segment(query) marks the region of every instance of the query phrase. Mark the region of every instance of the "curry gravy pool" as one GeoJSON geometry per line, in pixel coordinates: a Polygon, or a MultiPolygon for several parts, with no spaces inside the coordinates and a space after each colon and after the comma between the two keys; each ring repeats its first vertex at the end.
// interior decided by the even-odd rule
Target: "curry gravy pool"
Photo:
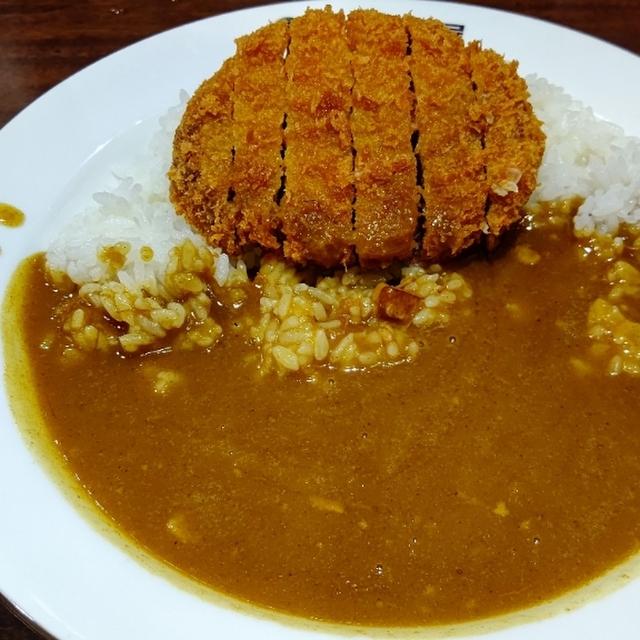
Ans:
{"type": "MultiPolygon", "coordinates": [[[[234,328],[234,317],[220,317],[225,338],[209,350],[172,349],[171,340],[147,355],[121,356],[95,349],[69,358],[56,314],[69,298],[45,279],[42,256],[31,257],[12,285],[24,291],[24,298],[14,297],[35,388],[50,439],[95,503],[143,548],[201,582],[240,599],[299,616],[337,622],[381,626],[453,623],[492,616],[548,601],[595,578],[636,552],[640,544],[640,443],[637,432],[639,377],[625,373],[611,375],[611,349],[589,336],[588,321],[594,300],[609,297],[612,256],[576,240],[567,217],[542,212],[491,258],[481,256],[454,263],[474,291],[443,328],[416,335],[422,346],[414,362],[355,371],[317,365],[313,374],[259,375],[255,366],[255,346],[234,328]]],[[[248,285],[244,314],[256,311],[260,292],[248,285]]],[[[631,238],[624,258],[637,265],[631,238]]]]}

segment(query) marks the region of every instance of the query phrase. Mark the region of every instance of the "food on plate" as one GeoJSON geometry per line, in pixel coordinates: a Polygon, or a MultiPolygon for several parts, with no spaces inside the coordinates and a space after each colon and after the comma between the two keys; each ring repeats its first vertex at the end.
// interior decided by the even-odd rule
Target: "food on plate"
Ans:
{"type": "Polygon", "coordinates": [[[302,265],[384,267],[413,256],[432,263],[451,257],[485,238],[492,247],[502,233],[521,218],[522,209],[536,185],[536,174],[544,148],[544,135],[529,103],[526,82],[517,75],[517,64],[475,42],[468,45],[439,21],[389,15],[372,10],[355,10],[346,17],[327,8],[307,11],[302,17],[272,23],[239,40],[236,54],[196,91],[177,130],[170,176],[172,204],[212,244],[235,256],[253,246],[282,253],[290,262],[302,265]]]}
{"type": "MultiPolygon", "coordinates": [[[[9,379],[31,380],[43,422],[42,439],[54,447],[60,463],[123,534],[177,570],[211,588],[260,607],[320,621],[367,626],[424,626],[482,619],[545,603],[605,574],[640,549],[640,440],[637,436],[640,349],[640,144],[541,78],[517,79],[514,66],[492,51],[448,37],[436,23],[355,10],[347,16],[322,10],[293,21],[276,23],[238,41],[239,52],[187,103],[186,97],[164,117],[149,152],[66,227],[46,252],[27,259],[15,274],[7,297],[3,330],[28,357],[28,372],[8,357],[9,379]],[[426,30],[476,69],[472,111],[485,128],[482,167],[491,186],[483,235],[501,237],[499,247],[479,246],[454,258],[453,234],[425,231],[422,246],[445,252],[403,260],[404,226],[384,220],[384,242],[358,237],[357,224],[349,243],[331,245],[343,257],[353,246],[361,262],[331,270],[309,258],[287,260],[285,236],[268,231],[296,171],[302,191],[304,169],[286,164],[289,151],[301,161],[313,150],[306,138],[317,123],[293,119],[273,132],[291,95],[269,75],[282,73],[282,32],[293,42],[285,62],[304,75],[303,48],[335,37],[343,28],[348,37],[335,41],[336,62],[349,55],[357,79],[348,97],[340,90],[335,127],[348,125],[362,157],[373,153],[379,140],[398,172],[387,182],[399,194],[409,182],[401,169],[421,145],[447,135],[421,125],[415,150],[395,144],[411,126],[399,116],[411,95],[395,87],[398,103],[388,102],[366,63],[386,32],[388,49],[377,67],[387,80],[413,63],[400,56],[402,33],[426,30]],[[211,194],[219,194],[230,246],[212,246],[213,236],[174,212],[177,167],[171,160],[199,142],[188,122],[199,128],[211,194]],[[537,176],[534,170],[542,136],[524,137],[531,143],[513,144],[503,127],[534,128],[539,118],[547,143],[537,176]],[[382,121],[365,97],[381,101],[398,126],[372,138],[382,121]],[[250,122],[264,144],[234,145],[250,122]],[[235,170],[253,186],[228,198],[235,170]],[[256,122],[253,86],[265,93],[263,118],[256,122]],[[288,131],[291,135],[284,157],[277,151],[288,131]],[[225,150],[232,141],[237,154],[231,165],[225,150]],[[517,107],[527,97],[534,111],[517,107]],[[513,164],[531,171],[509,174],[513,164]],[[495,82],[506,92],[496,101],[495,82]]],[[[358,176],[363,215],[376,227],[372,193],[385,163],[358,176]]],[[[312,190],[335,198],[340,190],[330,181],[312,190]]],[[[319,83],[319,99],[333,104],[331,87],[319,83]]],[[[425,65],[421,72],[440,83],[436,65],[425,65]]],[[[417,195],[439,190],[425,178],[417,195]]],[[[321,251],[300,232],[300,247],[321,251]]],[[[409,207],[399,195],[385,207],[409,207]]],[[[411,57],[427,38],[411,40],[411,57]]],[[[191,184],[190,202],[205,194],[191,184]]],[[[420,119],[419,83],[412,89],[420,119]]],[[[338,67],[332,80],[346,82],[338,67]]],[[[311,77],[299,82],[310,92],[311,77]]]]}

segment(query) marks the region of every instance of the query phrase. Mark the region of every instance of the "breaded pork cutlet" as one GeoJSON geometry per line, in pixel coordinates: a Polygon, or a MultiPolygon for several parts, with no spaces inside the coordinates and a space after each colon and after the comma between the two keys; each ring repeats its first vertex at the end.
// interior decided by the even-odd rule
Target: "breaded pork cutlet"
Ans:
{"type": "Polygon", "coordinates": [[[502,57],[491,49],[483,49],[476,41],[467,46],[470,56],[475,95],[472,111],[473,117],[481,129],[484,149],[483,154],[489,198],[486,216],[490,243],[495,242],[502,233],[520,219],[524,205],[537,185],[537,169],[541,162],[544,148],[545,136],[528,100],[529,94],[525,80],[517,74],[517,62],[506,63],[502,57]]]}
{"type": "Polygon", "coordinates": [[[407,58],[408,36],[400,17],[383,14],[373,10],[357,10],[350,13],[347,23],[347,34],[352,55],[353,85],[352,93],[353,107],[350,120],[355,164],[353,178],[356,193],[355,210],[355,246],[359,261],[363,267],[386,266],[395,260],[410,258],[415,250],[414,234],[418,223],[418,195],[416,191],[416,163],[412,146],[413,125],[412,114],[414,95],[412,91],[407,58]]]}
{"type": "Polygon", "coordinates": [[[328,268],[359,263],[366,268],[385,267],[396,261],[414,259],[429,263],[449,258],[482,241],[492,248],[501,234],[521,218],[524,205],[535,187],[545,137],[528,101],[527,84],[517,75],[517,64],[475,43],[468,45],[439,21],[385,15],[373,10],[355,10],[347,17],[328,8],[307,11],[303,16],[274,23],[238,40],[238,52],[196,91],[177,130],[170,174],[172,203],[209,242],[236,256],[254,246],[279,253],[294,264],[316,263],[328,268]]]}
{"type": "Polygon", "coordinates": [[[236,233],[242,246],[253,243],[268,249],[279,249],[280,241],[276,233],[280,226],[277,199],[284,170],[282,151],[284,142],[283,123],[285,108],[285,81],[284,60],[289,38],[287,22],[283,20],[271,24],[237,41],[238,54],[233,58],[235,62],[235,83],[232,95],[233,111],[233,163],[231,189],[236,211],[236,233]]]}
{"type": "Polygon", "coordinates": [[[268,249],[279,249],[280,243],[274,232],[279,226],[275,197],[281,187],[283,133],[282,126],[285,109],[284,56],[288,43],[288,26],[285,20],[267,26],[237,40],[238,54],[227,60],[220,71],[201,85],[190,100],[174,140],[174,160],[169,175],[171,183],[171,198],[176,208],[212,244],[234,254],[250,243],[258,244],[268,249]]]}
{"type": "Polygon", "coordinates": [[[343,12],[335,13],[328,9],[308,12],[291,21],[289,50],[285,65],[287,78],[286,93],[287,106],[285,136],[285,193],[281,203],[282,229],[284,236],[284,256],[298,263],[314,262],[326,267],[351,264],[354,259],[353,207],[354,195],[352,145],[350,125],[352,74],[350,64],[350,52],[345,35],[345,18],[343,12]]]}
{"type": "Polygon", "coordinates": [[[235,226],[235,206],[229,202],[233,156],[233,111],[231,97],[235,80],[235,60],[231,58],[225,62],[216,74],[201,84],[188,103],[182,120],[175,133],[173,145],[173,162],[169,172],[170,186],[170,198],[178,213],[184,215],[190,224],[213,246],[223,246],[230,254],[242,250],[236,239],[235,226]]]}
{"type": "Polygon", "coordinates": [[[423,20],[407,14],[404,22],[410,37],[411,54],[407,57],[416,97],[415,124],[418,133],[417,152],[421,165],[420,187],[423,195],[425,224],[420,255],[425,260],[437,260],[457,254],[480,238],[485,224],[484,213],[486,198],[481,136],[474,128],[469,116],[469,108],[475,98],[470,76],[471,71],[468,53],[463,40],[436,20],[423,20]]]}

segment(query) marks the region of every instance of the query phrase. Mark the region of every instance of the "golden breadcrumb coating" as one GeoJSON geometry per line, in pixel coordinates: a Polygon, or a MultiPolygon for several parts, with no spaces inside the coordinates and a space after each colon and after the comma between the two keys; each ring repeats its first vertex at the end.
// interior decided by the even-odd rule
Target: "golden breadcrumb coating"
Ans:
{"type": "Polygon", "coordinates": [[[412,111],[414,98],[407,60],[408,37],[401,18],[383,14],[373,10],[357,10],[350,13],[347,24],[347,34],[352,52],[353,83],[351,125],[355,155],[354,183],[356,192],[356,252],[362,266],[386,266],[394,260],[410,258],[415,248],[414,236],[418,218],[418,195],[416,191],[416,162],[411,141],[413,133],[412,111]]]}
{"type": "Polygon", "coordinates": [[[201,84],[188,103],[182,120],[175,133],[173,147],[173,163],[169,172],[171,200],[179,214],[184,215],[190,224],[196,228],[210,244],[224,246],[226,251],[234,253],[241,249],[235,239],[235,208],[228,200],[231,183],[233,136],[233,113],[231,99],[235,78],[235,60],[231,58],[225,62],[215,75],[201,84]]]}
{"type": "Polygon", "coordinates": [[[233,201],[237,208],[236,231],[242,245],[254,243],[269,249],[278,249],[281,243],[274,232],[278,229],[279,208],[276,202],[284,169],[282,154],[284,140],[282,128],[285,110],[285,83],[284,58],[289,38],[287,21],[278,21],[236,41],[238,53],[234,58],[236,66],[233,96],[233,129],[234,157],[232,179],[233,201]]]}
{"type": "Polygon", "coordinates": [[[175,134],[170,193],[174,207],[211,243],[236,256],[254,246],[276,252],[295,264],[315,263],[328,268],[359,263],[365,268],[386,267],[398,260],[438,261],[452,257],[481,241],[492,248],[501,234],[521,218],[525,204],[535,186],[546,139],[529,103],[526,82],[517,75],[517,64],[476,43],[467,44],[438,20],[391,16],[372,10],[356,10],[346,16],[327,7],[287,21],[278,21],[237,40],[237,53],[197,89],[175,134]]]}
{"type": "Polygon", "coordinates": [[[537,185],[537,169],[541,162],[544,149],[545,137],[541,129],[541,123],[535,115],[529,101],[529,93],[525,80],[517,74],[517,62],[506,63],[502,56],[490,49],[482,49],[478,42],[473,42],[468,46],[472,68],[472,79],[476,90],[472,113],[482,129],[484,145],[484,160],[488,190],[489,206],[486,217],[491,237],[496,238],[522,217],[522,210],[530,195],[537,185]]]}
{"type": "Polygon", "coordinates": [[[407,57],[417,100],[415,122],[419,134],[417,151],[421,161],[425,224],[420,257],[429,260],[436,260],[456,254],[469,246],[481,236],[484,225],[485,193],[481,135],[473,128],[468,109],[475,99],[470,77],[470,61],[463,40],[436,20],[423,20],[409,15],[404,18],[411,41],[411,55],[407,57]]]}
{"type": "Polygon", "coordinates": [[[353,166],[350,123],[352,74],[350,64],[350,53],[345,36],[345,20],[343,12],[334,13],[328,8],[320,11],[308,11],[302,16],[291,21],[289,53],[286,59],[287,84],[286,88],[287,112],[285,135],[286,190],[282,203],[282,213],[285,256],[300,264],[311,260],[326,267],[353,262],[353,166]]]}

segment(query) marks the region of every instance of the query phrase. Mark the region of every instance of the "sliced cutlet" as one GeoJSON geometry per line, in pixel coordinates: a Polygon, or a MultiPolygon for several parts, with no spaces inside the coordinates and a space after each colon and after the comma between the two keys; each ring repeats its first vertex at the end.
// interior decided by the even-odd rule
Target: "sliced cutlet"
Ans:
{"type": "Polygon", "coordinates": [[[526,82],[517,75],[517,63],[506,63],[500,55],[475,43],[468,46],[439,21],[386,15],[356,9],[349,19],[329,8],[307,11],[303,16],[269,25],[237,41],[237,53],[193,94],[175,135],[172,166],[169,173],[172,204],[212,245],[239,256],[250,244],[281,253],[293,263],[304,265],[311,262],[330,268],[360,263],[367,269],[411,257],[430,262],[454,256],[483,237],[491,248],[501,233],[522,216],[522,209],[536,185],[537,171],[544,149],[544,135],[530,105],[526,82]]]}
{"type": "Polygon", "coordinates": [[[474,115],[484,135],[484,159],[486,170],[489,199],[489,206],[486,217],[490,235],[494,240],[507,228],[522,217],[522,209],[537,185],[537,171],[544,151],[545,136],[529,102],[529,92],[525,80],[517,74],[518,62],[507,63],[501,55],[492,50],[483,49],[478,42],[471,42],[469,48],[472,65],[472,79],[476,87],[476,102],[474,115]]]}
{"type": "Polygon", "coordinates": [[[473,244],[487,227],[484,218],[486,194],[480,132],[474,129],[469,112],[474,96],[470,75],[470,60],[462,38],[451,31],[442,23],[432,19],[422,20],[409,15],[403,17],[411,40],[410,70],[416,95],[416,123],[419,133],[417,149],[422,168],[425,226],[420,257],[426,260],[439,260],[456,254],[473,244]]]}
{"type": "Polygon", "coordinates": [[[351,133],[349,124],[352,80],[350,53],[345,34],[345,20],[343,12],[334,13],[328,8],[324,10],[310,10],[291,22],[289,51],[285,64],[287,79],[286,89],[287,105],[285,166],[286,188],[281,203],[285,256],[300,265],[312,261],[327,267],[352,263],[354,255],[354,235],[352,225],[353,189],[351,133]]]}
{"type": "Polygon", "coordinates": [[[285,87],[284,60],[289,38],[288,22],[281,19],[237,40],[237,52],[234,57],[236,68],[236,79],[233,94],[233,120],[234,160],[232,176],[232,186],[236,211],[236,232],[242,245],[256,244],[268,249],[280,249],[280,242],[275,233],[280,227],[277,199],[284,170],[282,154],[283,136],[283,122],[285,110],[285,87]]]}
{"type": "Polygon", "coordinates": [[[169,172],[171,200],[177,212],[185,217],[212,246],[221,246],[227,251],[233,253],[238,247],[233,226],[235,205],[228,198],[231,187],[232,153],[233,146],[232,125],[232,103],[230,99],[235,80],[235,63],[232,57],[225,62],[216,74],[201,84],[187,104],[186,110],[174,137],[172,165],[169,172]]]}
{"type": "Polygon", "coordinates": [[[354,183],[356,192],[355,215],[355,242],[360,264],[364,267],[387,266],[396,260],[410,258],[415,248],[414,236],[418,218],[418,195],[416,191],[416,163],[411,142],[413,127],[411,115],[414,95],[411,90],[407,58],[408,37],[401,18],[371,10],[355,10],[348,15],[347,32],[352,53],[352,65],[354,77],[351,128],[355,153],[354,183]]]}

